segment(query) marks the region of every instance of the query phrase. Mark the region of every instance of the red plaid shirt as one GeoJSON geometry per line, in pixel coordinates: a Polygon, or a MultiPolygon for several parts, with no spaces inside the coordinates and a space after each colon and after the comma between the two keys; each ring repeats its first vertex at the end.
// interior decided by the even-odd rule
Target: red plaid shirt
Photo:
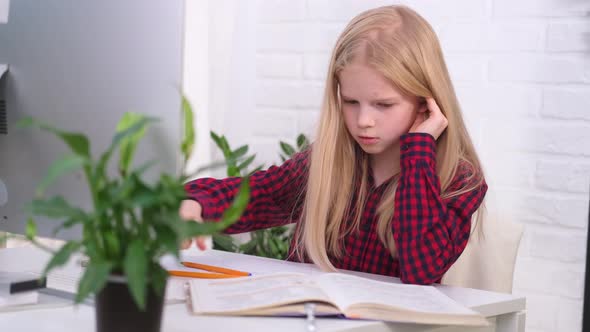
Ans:
{"type": "MultiPolygon", "coordinates": [[[[379,239],[376,230],[378,217],[376,209],[390,179],[375,188],[371,177],[369,181],[369,195],[362,218],[359,233],[348,236],[344,241],[346,255],[340,260],[331,257],[332,264],[337,268],[398,277],[405,283],[428,284],[440,281],[443,275],[461,254],[467,243],[471,228],[471,217],[480,205],[487,190],[485,182],[476,190],[444,200],[440,198],[440,182],[435,170],[435,139],[429,134],[414,133],[401,136],[401,172],[395,199],[395,210],[392,223],[392,229],[399,257],[392,257],[379,239]]],[[[227,229],[226,233],[239,233],[297,222],[303,200],[298,196],[306,186],[309,153],[303,152],[297,154],[280,166],[272,166],[268,170],[256,172],[251,178],[251,199],[245,212],[239,221],[227,229]]],[[[241,178],[214,179],[205,178],[186,183],[188,197],[199,202],[203,208],[203,218],[207,220],[218,219],[230,204],[240,185],[241,178]]],[[[466,186],[465,179],[473,170],[461,166],[448,189],[455,190],[466,186]]],[[[347,216],[347,221],[352,222],[353,216],[347,216]]]]}

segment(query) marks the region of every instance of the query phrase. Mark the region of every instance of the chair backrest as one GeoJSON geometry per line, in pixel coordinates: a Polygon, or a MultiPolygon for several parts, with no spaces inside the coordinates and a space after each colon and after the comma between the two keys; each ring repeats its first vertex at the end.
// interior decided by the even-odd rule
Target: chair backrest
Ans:
{"type": "Polygon", "coordinates": [[[464,252],[442,278],[442,284],[458,286],[507,293],[512,293],[514,268],[517,254],[524,227],[523,225],[499,220],[495,217],[487,216],[479,226],[483,229],[473,231],[464,252]]]}

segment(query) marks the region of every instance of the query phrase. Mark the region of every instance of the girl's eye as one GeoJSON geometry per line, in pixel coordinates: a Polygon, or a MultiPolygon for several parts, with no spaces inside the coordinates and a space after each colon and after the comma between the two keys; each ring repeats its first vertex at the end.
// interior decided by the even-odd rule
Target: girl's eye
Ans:
{"type": "Polygon", "coordinates": [[[343,100],[343,101],[345,104],[354,105],[358,104],[358,101],[354,100],[343,100]]]}
{"type": "Polygon", "coordinates": [[[395,104],[391,103],[378,103],[377,106],[383,108],[389,108],[393,106],[395,104]]]}

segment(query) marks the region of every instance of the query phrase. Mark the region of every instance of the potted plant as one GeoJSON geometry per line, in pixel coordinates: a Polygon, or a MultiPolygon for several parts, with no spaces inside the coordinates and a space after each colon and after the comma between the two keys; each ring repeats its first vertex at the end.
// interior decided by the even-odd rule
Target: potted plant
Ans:
{"type": "MultiPolygon", "coordinates": [[[[278,259],[286,259],[289,251],[289,247],[293,234],[293,228],[288,226],[279,226],[270,228],[258,230],[250,232],[250,240],[241,244],[236,243],[231,236],[223,234],[217,234],[213,235],[213,240],[214,248],[221,250],[278,259]]],[[[263,168],[263,165],[258,166],[252,171],[248,172],[248,168],[255,159],[256,155],[247,156],[249,145],[243,145],[236,149],[232,149],[227,139],[224,135],[220,136],[211,130],[210,134],[212,139],[222,153],[225,159],[227,167],[226,174],[230,177],[238,177],[244,174],[251,174],[263,168]],[[238,163],[237,160],[245,158],[243,162],[238,163]]],[[[309,141],[304,134],[298,134],[295,147],[288,143],[281,141],[279,143],[281,150],[280,157],[283,162],[290,158],[296,153],[307,149],[309,145],[309,141]]]]}
{"type": "MultiPolygon", "coordinates": [[[[36,198],[26,206],[26,211],[31,215],[45,216],[60,221],[54,232],[78,225],[82,228],[82,239],[69,241],[56,251],[45,247],[36,241],[36,224],[32,217],[28,220],[26,232],[27,238],[38,246],[51,251],[52,256],[43,272],[44,277],[54,268],[64,265],[74,253],[80,253],[87,257],[88,263],[79,283],[75,301],[79,303],[91,295],[95,294],[96,325],[97,331],[159,331],[168,272],[158,264],[163,255],[172,254],[179,258],[180,243],[197,235],[211,235],[219,232],[237,220],[243,212],[249,199],[249,179],[245,178],[233,203],[225,212],[220,221],[201,224],[183,221],[178,214],[180,203],[185,197],[184,184],[189,177],[185,175],[163,174],[153,183],[146,182],[144,174],[153,162],[135,168],[132,163],[135,150],[151,123],[158,120],[140,114],[126,113],[119,122],[111,144],[97,159],[92,158],[89,139],[83,134],[62,131],[32,118],[23,119],[19,124],[23,127],[37,127],[56,135],[69,146],[71,153],[58,160],[51,165],[46,176],[37,189],[36,198]],[[44,198],[45,189],[61,175],[79,169],[83,170],[92,198],[92,209],[86,210],[71,205],[65,197],[59,196],[44,198]],[[111,176],[107,170],[111,157],[118,149],[119,155],[117,175],[111,176]]],[[[184,131],[180,149],[186,165],[194,144],[193,114],[188,101],[183,97],[182,104],[184,131]]]]}

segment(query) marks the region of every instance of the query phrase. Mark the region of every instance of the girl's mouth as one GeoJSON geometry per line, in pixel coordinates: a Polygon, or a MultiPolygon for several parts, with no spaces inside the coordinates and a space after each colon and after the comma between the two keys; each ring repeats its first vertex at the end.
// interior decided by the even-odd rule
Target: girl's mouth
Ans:
{"type": "Polygon", "coordinates": [[[378,139],[379,138],[374,137],[362,136],[358,136],[358,139],[361,144],[366,145],[371,145],[377,143],[378,139]]]}

